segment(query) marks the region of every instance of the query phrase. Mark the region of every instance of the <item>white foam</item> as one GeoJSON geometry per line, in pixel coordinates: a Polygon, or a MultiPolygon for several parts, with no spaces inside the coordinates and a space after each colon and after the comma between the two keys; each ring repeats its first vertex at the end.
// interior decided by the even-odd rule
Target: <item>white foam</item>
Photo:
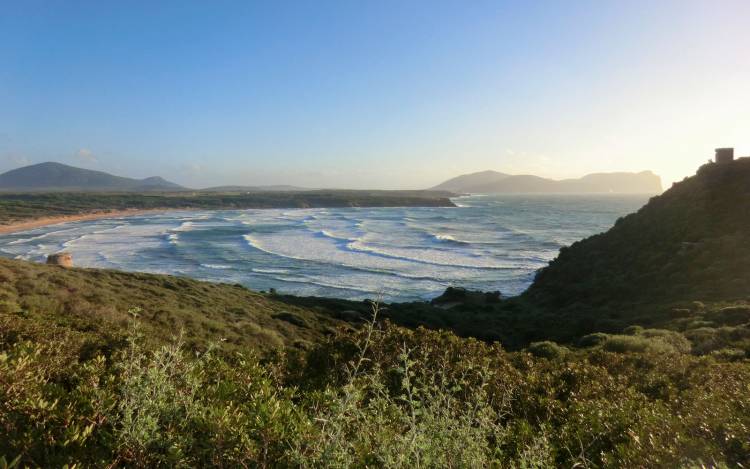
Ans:
{"type": "Polygon", "coordinates": [[[263,268],[251,268],[251,271],[256,273],[269,274],[284,274],[289,273],[289,269],[283,269],[263,268]]]}
{"type": "Polygon", "coordinates": [[[38,236],[34,236],[29,238],[22,238],[6,243],[9,245],[25,244],[28,243],[39,240],[39,239],[43,239],[49,236],[51,234],[49,233],[45,233],[43,234],[38,236]]]}
{"type": "Polygon", "coordinates": [[[437,240],[440,241],[446,241],[459,242],[452,235],[446,234],[436,234],[432,236],[437,240]]]}
{"type": "Polygon", "coordinates": [[[233,267],[229,265],[217,264],[199,264],[203,267],[216,270],[223,270],[230,269],[233,267]]]}
{"type": "Polygon", "coordinates": [[[571,217],[571,204],[531,204],[498,197],[486,198],[473,196],[459,199],[460,203],[471,208],[416,208],[240,210],[194,213],[176,212],[126,218],[78,222],[0,237],[1,255],[42,261],[47,254],[65,249],[73,254],[76,265],[87,267],[105,267],[189,275],[217,281],[246,282],[250,287],[267,288],[287,284],[292,293],[338,295],[349,298],[372,297],[374,292],[383,290],[391,297],[417,298],[450,285],[462,285],[471,288],[500,289],[505,293],[519,293],[531,280],[535,271],[556,255],[560,245],[606,228],[619,214],[614,207],[592,214],[579,210],[571,217]]]}
{"type": "Polygon", "coordinates": [[[190,220],[192,221],[186,221],[182,222],[179,226],[170,230],[176,232],[189,231],[193,229],[194,225],[193,219],[190,220]]]}

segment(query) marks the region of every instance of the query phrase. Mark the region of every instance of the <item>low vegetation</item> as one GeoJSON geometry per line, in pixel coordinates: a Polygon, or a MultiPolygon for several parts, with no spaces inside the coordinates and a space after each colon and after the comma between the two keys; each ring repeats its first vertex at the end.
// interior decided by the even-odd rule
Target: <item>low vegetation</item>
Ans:
{"type": "Polygon", "coordinates": [[[716,467],[750,463],[750,365],[746,358],[723,352],[698,356],[688,351],[688,342],[678,333],[643,330],[631,335],[610,335],[592,347],[567,349],[552,343],[533,344],[527,351],[507,352],[500,345],[459,338],[449,332],[407,329],[375,320],[357,331],[341,332],[305,350],[294,349],[262,356],[253,350],[234,348],[229,354],[220,341],[198,353],[189,350],[181,333],[160,346],[149,345],[142,319],[148,311],[132,311],[133,321],[118,334],[75,330],[63,324],[39,326],[36,320],[17,313],[0,315],[0,453],[9,464],[49,467],[78,464],[82,466],[357,467],[716,467]]]}
{"type": "Polygon", "coordinates": [[[132,318],[128,311],[136,307],[143,311],[140,318],[144,335],[155,343],[164,344],[176,331],[185,330],[184,343],[191,349],[204,347],[209,342],[224,339],[224,349],[249,348],[264,351],[288,346],[304,347],[343,326],[361,323],[366,317],[367,305],[354,303],[364,313],[348,312],[347,321],[336,318],[344,315],[316,306],[303,307],[285,302],[278,295],[251,291],[239,285],[209,283],[181,277],[91,269],[70,269],[0,258],[0,313],[21,315],[40,328],[63,326],[75,331],[90,331],[100,335],[108,335],[124,328],[132,318]]]}
{"type": "Polygon", "coordinates": [[[278,192],[237,192],[223,193],[201,192],[151,193],[144,194],[126,193],[74,193],[70,192],[1,194],[0,199],[0,225],[38,218],[130,209],[196,209],[207,210],[267,208],[371,207],[414,206],[454,206],[449,198],[452,194],[445,192],[417,191],[383,191],[317,190],[312,191],[278,192]]]}
{"type": "Polygon", "coordinates": [[[696,302],[674,311],[666,328],[630,326],[616,332],[587,334],[567,345],[544,340],[510,351],[496,342],[457,337],[452,332],[398,326],[389,321],[407,322],[409,308],[414,307],[414,322],[426,321],[430,307],[444,328],[462,307],[480,311],[454,323],[460,326],[504,303],[495,295],[451,290],[433,305],[418,303],[379,307],[378,321],[367,323],[373,303],[285,296],[167,276],[38,265],[0,259],[0,430],[8,437],[0,441],[0,456],[9,464],[49,467],[77,464],[84,466],[208,466],[547,467],[552,466],[701,467],[750,463],[750,304],[696,302]],[[442,310],[443,301],[458,305],[442,310]]]}

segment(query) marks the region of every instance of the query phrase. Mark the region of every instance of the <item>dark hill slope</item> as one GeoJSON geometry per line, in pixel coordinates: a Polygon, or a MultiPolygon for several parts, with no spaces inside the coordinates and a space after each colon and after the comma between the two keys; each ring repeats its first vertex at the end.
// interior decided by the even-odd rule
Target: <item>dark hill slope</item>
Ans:
{"type": "Polygon", "coordinates": [[[707,164],[700,168],[697,174],[677,184],[660,196],[654,198],[636,213],[622,218],[608,232],[587,238],[561,250],[559,256],[538,274],[535,281],[523,298],[539,305],[558,308],[572,307],[581,308],[606,305],[611,308],[618,304],[633,303],[660,304],[671,301],[692,300],[734,300],[750,297],[750,159],[741,159],[728,164],[707,164]]]}
{"type": "Polygon", "coordinates": [[[103,172],[74,167],[54,162],[47,162],[28,166],[9,171],[0,175],[0,191],[31,191],[35,192],[44,191],[110,191],[114,192],[125,191],[172,191],[185,189],[180,186],[165,180],[160,177],[149,177],[142,180],[116,176],[103,172]]]}

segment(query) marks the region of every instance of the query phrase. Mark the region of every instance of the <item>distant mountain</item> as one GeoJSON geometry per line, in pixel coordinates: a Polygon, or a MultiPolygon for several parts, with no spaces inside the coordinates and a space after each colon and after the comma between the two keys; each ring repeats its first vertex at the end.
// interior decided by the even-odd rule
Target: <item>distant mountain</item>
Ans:
{"type": "Polygon", "coordinates": [[[142,180],[116,176],[103,172],[79,168],[53,162],[47,162],[28,166],[9,171],[0,175],[0,191],[37,192],[72,191],[121,192],[166,191],[179,191],[185,188],[160,177],[149,177],[142,180]]]}
{"type": "Polygon", "coordinates": [[[576,179],[554,180],[531,175],[513,175],[492,171],[485,171],[456,177],[434,187],[430,190],[448,190],[453,192],[472,193],[638,193],[655,194],[663,192],[660,177],[649,171],[635,173],[621,172],[592,174],[576,179]]]}
{"type": "Polygon", "coordinates": [[[503,173],[489,170],[485,171],[459,176],[444,182],[431,189],[434,190],[444,190],[454,192],[469,192],[465,189],[468,187],[483,186],[489,184],[495,184],[513,175],[503,173]]]}

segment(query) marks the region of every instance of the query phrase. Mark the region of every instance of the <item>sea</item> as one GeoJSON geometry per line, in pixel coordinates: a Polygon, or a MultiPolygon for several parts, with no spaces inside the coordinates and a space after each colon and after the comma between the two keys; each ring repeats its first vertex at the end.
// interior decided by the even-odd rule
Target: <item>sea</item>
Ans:
{"type": "Polygon", "coordinates": [[[225,211],[178,211],[65,223],[0,236],[0,256],[43,262],[48,254],[63,251],[71,253],[76,266],[178,275],[216,282],[237,283],[255,290],[307,296],[322,296],[356,300],[380,298],[384,301],[423,301],[436,297],[450,286],[486,291],[500,291],[503,296],[519,295],[531,284],[537,271],[557,256],[560,248],[610,228],[618,218],[639,209],[648,200],[643,195],[472,195],[452,199],[456,207],[434,208],[355,208],[231,210],[225,211]]]}

